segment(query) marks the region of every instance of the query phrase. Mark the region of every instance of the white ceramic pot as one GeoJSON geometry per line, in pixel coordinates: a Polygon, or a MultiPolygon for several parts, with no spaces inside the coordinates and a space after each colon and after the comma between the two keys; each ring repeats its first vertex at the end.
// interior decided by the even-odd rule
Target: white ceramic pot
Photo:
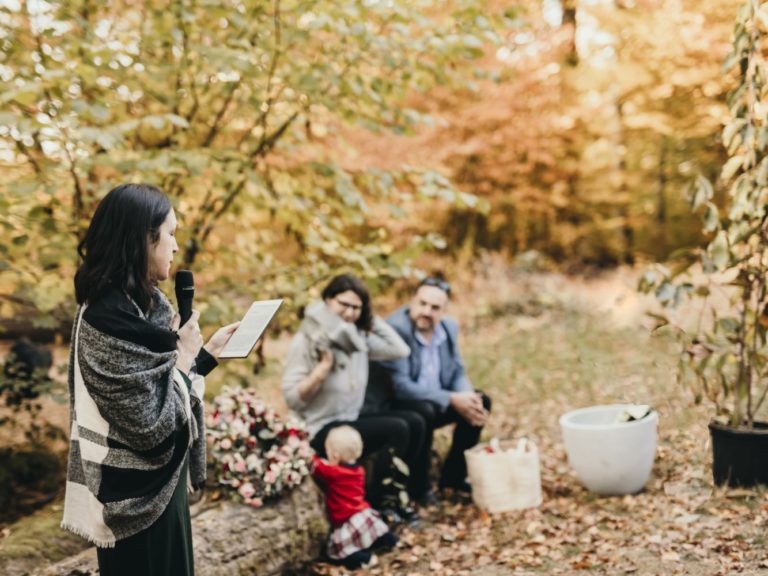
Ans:
{"type": "Polygon", "coordinates": [[[618,495],[635,493],[641,490],[649,478],[655,457],[658,414],[654,411],[638,421],[616,423],[616,419],[619,414],[632,405],[619,404],[588,407],[569,412],[560,418],[560,425],[569,462],[581,483],[588,489],[601,495],[618,495]]]}

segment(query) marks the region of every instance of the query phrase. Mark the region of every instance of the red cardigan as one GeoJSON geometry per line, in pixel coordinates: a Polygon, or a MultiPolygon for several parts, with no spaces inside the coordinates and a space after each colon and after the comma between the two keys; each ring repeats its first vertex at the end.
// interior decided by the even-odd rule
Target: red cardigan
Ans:
{"type": "Polygon", "coordinates": [[[337,528],[355,514],[370,507],[369,503],[365,500],[365,473],[363,467],[358,465],[333,465],[315,455],[313,459],[314,465],[313,476],[325,493],[329,519],[333,527],[337,528]]]}

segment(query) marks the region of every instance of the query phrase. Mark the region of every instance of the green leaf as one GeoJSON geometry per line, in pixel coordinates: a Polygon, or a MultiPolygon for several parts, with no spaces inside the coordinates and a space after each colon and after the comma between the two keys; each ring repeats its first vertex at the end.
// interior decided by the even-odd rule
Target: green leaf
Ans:
{"type": "Polygon", "coordinates": [[[730,262],[730,252],[728,244],[727,235],[725,231],[721,230],[710,244],[708,248],[713,264],[718,271],[722,271],[727,268],[730,262]]]}
{"type": "Polygon", "coordinates": [[[658,286],[655,291],[655,295],[659,302],[663,304],[668,304],[672,302],[675,296],[676,291],[674,286],[670,283],[665,281],[658,286]]]}
{"type": "Polygon", "coordinates": [[[738,170],[742,168],[744,161],[744,155],[736,155],[728,159],[723,168],[721,172],[721,177],[723,181],[727,182],[731,180],[738,170]]]}
{"type": "Polygon", "coordinates": [[[718,320],[715,328],[726,335],[734,335],[738,333],[740,329],[741,323],[737,318],[731,317],[723,317],[718,320]]]}
{"type": "Polygon", "coordinates": [[[723,63],[722,70],[723,74],[728,73],[733,67],[737,63],[738,63],[741,57],[739,53],[733,52],[728,54],[723,63]]]}
{"type": "Polygon", "coordinates": [[[403,460],[396,456],[392,456],[391,460],[394,465],[401,474],[405,475],[409,475],[409,468],[407,464],[403,460]]]}
{"type": "Polygon", "coordinates": [[[703,204],[710,201],[714,195],[714,191],[712,185],[708,179],[700,175],[697,178],[691,204],[693,210],[696,210],[703,204]]]}
{"type": "Polygon", "coordinates": [[[747,124],[747,120],[742,118],[737,118],[727,124],[723,130],[722,137],[723,144],[726,149],[727,150],[732,153],[734,146],[738,146],[741,142],[740,132],[747,124]],[[738,135],[739,139],[735,140],[738,135]]]}
{"type": "Polygon", "coordinates": [[[654,326],[651,331],[655,331],[661,328],[670,324],[669,319],[663,315],[650,312],[646,312],[646,316],[654,320],[654,326]]]}
{"type": "Polygon", "coordinates": [[[720,224],[719,216],[719,212],[716,206],[711,202],[707,202],[706,209],[703,220],[703,230],[706,232],[712,232],[717,230],[720,224]]]}

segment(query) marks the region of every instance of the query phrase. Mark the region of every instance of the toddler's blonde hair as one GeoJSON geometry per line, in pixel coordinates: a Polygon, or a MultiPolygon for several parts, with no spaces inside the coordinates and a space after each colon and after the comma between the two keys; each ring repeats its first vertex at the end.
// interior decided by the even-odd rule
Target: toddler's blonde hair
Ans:
{"type": "Polygon", "coordinates": [[[362,454],[363,450],[363,444],[362,439],[358,431],[350,426],[344,425],[332,429],[328,434],[325,441],[325,446],[326,452],[329,458],[333,458],[332,454],[342,463],[352,464],[358,460],[362,454]]]}

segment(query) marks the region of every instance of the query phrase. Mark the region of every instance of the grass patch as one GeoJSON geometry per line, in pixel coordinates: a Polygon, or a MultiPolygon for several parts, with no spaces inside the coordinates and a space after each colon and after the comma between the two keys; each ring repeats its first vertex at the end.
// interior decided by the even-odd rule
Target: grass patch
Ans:
{"type": "MultiPolygon", "coordinates": [[[[495,391],[494,398],[506,402],[513,416],[521,411],[539,413],[542,403],[559,405],[562,414],[568,409],[595,404],[624,402],[647,403],[659,408],[665,405],[671,396],[678,397],[686,392],[676,383],[677,344],[669,337],[653,337],[640,329],[614,328],[608,322],[575,309],[559,308],[546,312],[534,326],[524,325],[509,317],[501,317],[478,333],[465,335],[463,346],[468,373],[476,387],[495,391]]],[[[683,418],[682,423],[689,415],[682,413],[674,416],[683,418]]]]}
{"type": "Polygon", "coordinates": [[[10,534],[0,541],[0,573],[7,574],[20,573],[22,569],[30,569],[58,561],[81,551],[90,546],[85,540],[60,528],[63,506],[63,497],[59,497],[52,504],[30,516],[23,518],[10,526],[10,534]]]}

